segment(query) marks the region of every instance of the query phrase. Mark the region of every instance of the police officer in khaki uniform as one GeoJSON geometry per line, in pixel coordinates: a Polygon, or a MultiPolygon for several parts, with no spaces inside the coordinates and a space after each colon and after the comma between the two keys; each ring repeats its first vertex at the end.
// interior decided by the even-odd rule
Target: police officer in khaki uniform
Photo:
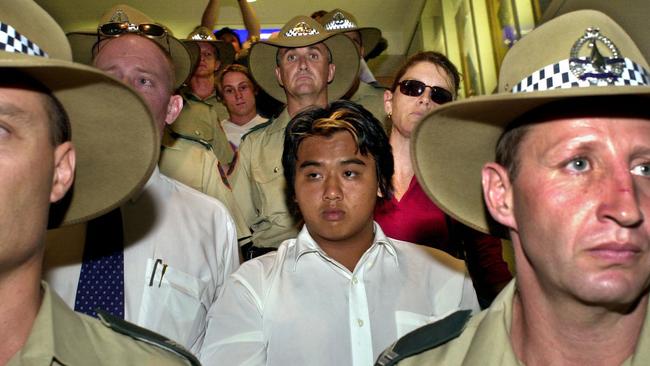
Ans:
{"type": "MultiPolygon", "coordinates": [[[[228,113],[217,94],[215,73],[221,66],[230,64],[234,61],[235,53],[233,47],[228,43],[217,40],[211,30],[205,27],[199,26],[183,41],[188,48],[193,59],[193,73],[185,85],[180,88],[179,93],[183,97],[184,107],[176,122],[168,128],[165,147],[176,148],[174,142],[180,140],[191,141],[212,152],[226,171],[234,157],[234,153],[221,126],[221,121],[228,118],[228,113]]],[[[172,177],[185,175],[180,172],[179,161],[173,161],[167,162],[168,157],[163,154],[161,160],[171,173],[172,177]]]]}
{"type": "Polygon", "coordinates": [[[258,85],[274,98],[288,105],[277,118],[255,128],[243,140],[239,148],[239,158],[231,179],[236,198],[253,233],[253,243],[260,247],[277,247],[283,240],[297,236],[297,223],[287,207],[285,189],[286,184],[281,163],[284,139],[284,129],[293,115],[310,106],[326,106],[329,100],[336,100],[345,94],[354,80],[358,69],[359,56],[352,41],[343,35],[329,33],[313,19],[302,15],[290,20],[281,30],[277,38],[256,43],[250,50],[250,70],[258,85]]]}
{"type": "MultiPolygon", "coordinates": [[[[251,234],[230,188],[221,173],[220,161],[214,153],[216,146],[225,146],[227,152],[233,152],[226,138],[225,144],[215,144],[215,137],[223,132],[221,125],[212,127],[206,116],[211,115],[213,108],[206,105],[189,106],[181,90],[181,95],[173,94],[170,99],[181,106],[182,110],[175,120],[167,121],[162,138],[162,150],[159,163],[160,171],[164,174],[208,195],[219,199],[228,209],[237,227],[238,240],[241,245],[250,242],[251,234]],[[181,117],[190,110],[203,110],[196,119],[185,119],[181,121],[181,117]]],[[[181,42],[173,37],[169,37],[169,41],[162,41],[161,48],[168,49],[175,71],[174,89],[183,88],[193,69],[192,64],[197,61],[199,42],[181,42]]],[[[93,51],[97,38],[96,30],[72,32],[68,34],[75,61],[92,65],[93,51]]],[[[99,22],[100,25],[118,22],[130,22],[134,24],[155,24],[154,20],[138,10],[127,5],[116,5],[102,15],[99,22]]],[[[212,42],[223,48],[223,53],[231,63],[234,54],[231,46],[219,41],[207,40],[199,43],[212,42]]],[[[194,38],[204,37],[203,31],[192,33],[194,38]]],[[[208,50],[217,49],[207,45],[208,50]]]]}
{"type": "Polygon", "coordinates": [[[1,0],[0,8],[0,60],[2,77],[0,83],[0,172],[2,209],[0,213],[0,319],[0,331],[4,340],[0,343],[0,364],[17,365],[35,364],[56,365],[129,364],[181,365],[198,363],[186,350],[161,343],[165,339],[108,316],[101,321],[74,312],[40,279],[46,226],[82,222],[114,208],[142,187],[155,167],[158,155],[157,130],[145,103],[134,91],[95,69],[72,62],[70,47],[62,30],[47,13],[30,0],[1,0]],[[132,118],[115,120],[113,110],[123,110],[132,118]]]}
{"type": "Polygon", "coordinates": [[[464,223],[485,232],[510,236],[514,249],[517,277],[505,288],[488,309],[467,321],[467,314],[459,313],[404,337],[379,358],[377,365],[390,365],[411,354],[401,365],[646,365],[650,363],[650,315],[648,311],[650,274],[650,115],[647,106],[650,99],[650,66],[627,33],[607,15],[589,9],[562,15],[540,26],[517,43],[505,57],[499,79],[499,94],[455,102],[438,109],[415,129],[413,145],[416,173],[423,186],[439,206],[464,223]],[[494,221],[485,216],[486,208],[494,221]]]}
{"type": "Polygon", "coordinates": [[[381,37],[381,32],[378,28],[370,27],[360,27],[356,19],[352,14],[340,9],[334,9],[323,16],[318,20],[328,32],[345,34],[353,41],[360,55],[360,65],[359,74],[352,86],[343,98],[362,105],[374,115],[380,122],[385,123],[387,119],[384,107],[384,93],[386,89],[379,85],[365,63],[364,57],[375,48],[381,37]],[[372,81],[362,80],[362,72],[366,71],[372,81]]]}

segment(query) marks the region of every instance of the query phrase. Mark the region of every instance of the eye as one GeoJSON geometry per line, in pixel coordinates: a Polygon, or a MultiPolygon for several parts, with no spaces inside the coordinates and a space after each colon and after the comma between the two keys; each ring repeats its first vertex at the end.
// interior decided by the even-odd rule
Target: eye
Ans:
{"type": "Polygon", "coordinates": [[[223,91],[225,95],[230,95],[234,94],[234,88],[230,87],[227,87],[226,89],[225,87],[223,91]]]}
{"type": "Polygon", "coordinates": [[[242,92],[247,91],[249,88],[250,87],[246,84],[242,84],[244,85],[239,86],[239,91],[242,92]]]}
{"type": "Polygon", "coordinates": [[[319,60],[320,56],[318,53],[310,53],[309,56],[310,60],[316,61],[319,60]]]}
{"type": "Polygon", "coordinates": [[[286,56],[286,60],[292,62],[296,60],[297,58],[297,56],[293,54],[289,54],[286,56]]]}
{"type": "Polygon", "coordinates": [[[359,175],[358,174],[358,173],[354,171],[350,170],[346,171],[345,171],[343,175],[347,178],[353,178],[359,175]]]}
{"type": "Polygon", "coordinates": [[[309,180],[316,180],[320,178],[321,177],[320,173],[314,172],[309,172],[311,173],[307,173],[306,175],[309,180]]]}
{"type": "Polygon", "coordinates": [[[566,164],[566,168],[571,171],[576,172],[582,172],[586,171],[590,168],[590,164],[588,160],[586,158],[582,157],[577,157],[572,159],[566,164]]]}
{"type": "Polygon", "coordinates": [[[650,162],[646,162],[635,166],[630,170],[632,174],[644,177],[650,177],[650,162]]]}
{"type": "Polygon", "coordinates": [[[153,83],[151,79],[145,78],[139,78],[137,81],[138,86],[152,87],[153,85],[153,83]]]}

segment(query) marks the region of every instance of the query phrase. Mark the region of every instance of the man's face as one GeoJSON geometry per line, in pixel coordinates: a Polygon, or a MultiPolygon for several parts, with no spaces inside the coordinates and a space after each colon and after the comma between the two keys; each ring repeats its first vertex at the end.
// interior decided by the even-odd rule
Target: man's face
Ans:
{"type": "Polygon", "coordinates": [[[74,151],[70,142],[66,142],[55,147],[52,143],[51,130],[52,126],[45,107],[46,103],[44,94],[17,86],[0,85],[0,203],[0,274],[31,261],[33,266],[40,262],[47,222],[49,205],[63,197],[71,185],[74,174],[74,151]]]}
{"type": "Polygon", "coordinates": [[[225,41],[223,42],[231,43],[236,53],[239,53],[240,49],[240,47],[238,39],[233,35],[228,33],[224,33],[226,34],[221,35],[220,40],[225,41]]]}
{"type": "Polygon", "coordinates": [[[175,111],[171,91],[173,80],[172,66],[161,49],[153,41],[141,36],[128,34],[123,36],[102,41],[94,60],[95,66],[134,88],[145,99],[159,128],[161,136],[164,126],[173,122],[177,115],[169,114],[175,111]]]}
{"type": "Polygon", "coordinates": [[[521,246],[516,258],[518,277],[530,279],[549,297],[559,299],[563,297],[586,304],[597,304],[619,307],[631,304],[650,284],[650,221],[645,219],[650,217],[650,119],[609,118],[579,118],[561,119],[533,125],[522,140],[518,155],[520,170],[506,196],[509,214],[498,220],[510,227],[515,247],[521,246]]]}
{"type": "Polygon", "coordinates": [[[322,43],[306,47],[294,48],[281,48],[278,52],[279,66],[275,68],[277,81],[283,86],[288,97],[292,97],[298,99],[305,96],[316,96],[322,93],[326,92],[327,84],[333,80],[335,68],[333,64],[329,63],[329,55],[327,47],[322,43]]]}
{"type": "Polygon", "coordinates": [[[240,72],[229,72],[223,76],[222,89],[223,98],[232,120],[232,116],[241,117],[255,116],[256,112],[256,108],[255,95],[253,85],[246,75],[240,72]]]}
{"type": "Polygon", "coordinates": [[[378,189],[374,157],[361,155],[353,138],[350,133],[341,130],[330,137],[313,136],[305,138],[300,144],[297,155],[295,186],[296,201],[311,235],[319,245],[356,242],[360,240],[373,240],[373,215],[378,189]]]}
{"type": "Polygon", "coordinates": [[[221,63],[216,55],[215,48],[210,44],[206,42],[198,42],[200,49],[200,58],[199,63],[195,71],[194,75],[199,76],[206,77],[214,74],[214,73],[219,67],[221,63]]]}

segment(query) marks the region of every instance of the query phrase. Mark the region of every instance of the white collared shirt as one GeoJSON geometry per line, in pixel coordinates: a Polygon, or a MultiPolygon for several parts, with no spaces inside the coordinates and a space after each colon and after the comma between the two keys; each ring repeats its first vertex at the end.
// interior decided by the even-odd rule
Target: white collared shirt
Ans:
{"type": "Polygon", "coordinates": [[[227,281],[222,295],[209,312],[207,332],[200,355],[202,363],[209,365],[371,365],[383,350],[403,335],[416,328],[439,319],[459,309],[479,310],[477,298],[463,262],[435,249],[387,238],[375,222],[375,236],[373,244],[363,255],[352,272],[328,256],[314,241],[304,226],[297,238],[284,241],[276,252],[245,262],[227,281]]]}
{"type": "Polygon", "coordinates": [[[248,132],[252,128],[260,124],[264,123],[268,121],[268,119],[264,118],[257,114],[256,116],[244,125],[239,125],[232,122],[228,119],[222,121],[221,123],[223,128],[230,143],[237,147],[238,147],[241,141],[242,136],[248,132]]]}
{"type": "MultiPolygon", "coordinates": [[[[205,331],[207,311],[222,291],[222,286],[229,274],[239,267],[239,256],[235,226],[226,208],[218,201],[159,173],[157,167],[140,194],[128,201],[121,208],[124,236],[125,319],[162,334],[196,353],[200,348],[205,331]],[[157,258],[163,261],[155,266],[157,258]],[[166,264],[164,276],[161,271],[166,264]]],[[[83,254],[85,238],[85,223],[48,232],[43,276],[70,307],[74,307],[83,254]]]]}

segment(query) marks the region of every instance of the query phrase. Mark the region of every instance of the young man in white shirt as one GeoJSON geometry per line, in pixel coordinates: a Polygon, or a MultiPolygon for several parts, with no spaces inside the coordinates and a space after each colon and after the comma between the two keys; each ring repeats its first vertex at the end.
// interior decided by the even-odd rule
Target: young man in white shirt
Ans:
{"type": "Polygon", "coordinates": [[[209,313],[208,328],[200,357],[205,364],[262,365],[370,365],[384,348],[409,331],[460,309],[479,310],[477,298],[463,262],[437,250],[388,238],[373,220],[375,201],[392,195],[393,158],[386,134],[371,113],[354,103],[340,100],[325,108],[314,107],[296,115],[287,127],[282,160],[290,201],[295,203],[294,211],[306,222],[296,239],[284,240],[277,251],[246,262],[226,283],[223,294],[209,313]]]}

